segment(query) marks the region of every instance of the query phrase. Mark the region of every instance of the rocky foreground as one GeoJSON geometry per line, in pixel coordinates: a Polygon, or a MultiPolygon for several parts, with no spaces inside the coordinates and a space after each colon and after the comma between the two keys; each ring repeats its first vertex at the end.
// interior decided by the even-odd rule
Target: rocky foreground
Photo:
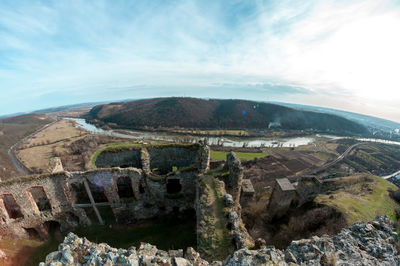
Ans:
{"type": "MultiPolygon", "coordinates": [[[[59,246],[58,251],[50,253],[40,265],[141,265],[175,265],[179,266],[188,265],[400,265],[400,256],[397,250],[398,235],[395,231],[393,222],[387,216],[376,218],[368,223],[356,223],[349,228],[343,230],[337,235],[332,237],[328,236],[310,238],[292,242],[286,250],[281,250],[270,247],[261,246],[258,250],[241,249],[237,251],[223,262],[214,262],[210,263],[200,258],[199,254],[192,248],[188,248],[184,254],[182,250],[172,250],[168,252],[159,250],[153,245],[142,243],[139,248],[119,249],[113,248],[103,243],[99,244],[93,243],[84,238],[80,238],[72,233],[68,234],[63,242],[59,246]]],[[[262,241],[258,241],[258,245],[262,245],[262,241]]]]}

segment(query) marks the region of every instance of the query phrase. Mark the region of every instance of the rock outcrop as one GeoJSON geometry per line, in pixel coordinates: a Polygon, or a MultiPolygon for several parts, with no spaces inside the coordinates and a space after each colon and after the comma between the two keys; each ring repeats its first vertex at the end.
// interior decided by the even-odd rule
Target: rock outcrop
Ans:
{"type": "Polygon", "coordinates": [[[316,237],[292,242],[286,250],[280,250],[270,246],[255,250],[241,249],[235,252],[222,262],[214,262],[210,263],[200,258],[199,254],[191,248],[187,249],[184,255],[182,250],[168,252],[159,250],[153,245],[142,243],[139,248],[119,249],[113,248],[104,243],[98,244],[93,243],[84,238],[80,238],[70,232],[57,251],[50,253],[40,265],[147,265],[250,265],[400,265],[400,257],[396,247],[398,236],[394,229],[394,224],[387,216],[376,218],[367,224],[359,222],[348,228],[343,230],[337,235],[332,237],[328,236],[316,237]]]}

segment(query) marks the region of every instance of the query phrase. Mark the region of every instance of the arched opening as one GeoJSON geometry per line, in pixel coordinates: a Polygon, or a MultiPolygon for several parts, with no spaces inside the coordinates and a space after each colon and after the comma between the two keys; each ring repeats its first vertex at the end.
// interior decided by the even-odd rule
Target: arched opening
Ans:
{"type": "Polygon", "coordinates": [[[55,221],[46,221],[43,225],[47,232],[50,237],[54,237],[56,240],[61,241],[63,240],[63,236],[61,232],[61,225],[59,222],[55,221]]]}
{"type": "Polygon", "coordinates": [[[120,199],[127,199],[134,198],[134,194],[133,192],[132,185],[130,177],[121,177],[117,179],[117,186],[118,194],[120,199]]]}
{"type": "Polygon", "coordinates": [[[1,197],[4,203],[6,210],[8,214],[9,218],[14,219],[21,217],[23,217],[20,207],[17,203],[13,195],[11,194],[2,194],[1,197]]]}
{"type": "Polygon", "coordinates": [[[28,190],[35,202],[40,212],[41,211],[46,211],[51,210],[51,206],[48,198],[42,186],[35,186],[28,189],[28,190]]]}
{"type": "Polygon", "coordinates": [[[178,193],[182,190],[182,186],[180,182],[180,179],[168,179],[167,182],[167,193],[172,194],[178,193]]]}
{"type": "Polygon", "coordinates": [[[24,228],[25,231],[30,239],[38,240],[42,239],[41,238],[38,232],[35,228],[24,228]]]}

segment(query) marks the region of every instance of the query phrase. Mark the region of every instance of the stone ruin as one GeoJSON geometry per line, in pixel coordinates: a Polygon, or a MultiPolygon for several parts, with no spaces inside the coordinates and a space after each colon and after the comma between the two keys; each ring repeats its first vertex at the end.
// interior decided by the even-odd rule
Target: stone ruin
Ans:
{"type": "MultiPolygon", "coordinates": [[[[98,207],[109,206],[118,224],[127,224],[138,220],[159,217],[172,212],[177,212],[192,209],[199,213],[203,205],[199,204],[197,199],[201,197],[198,186],[199,178],[209,171],[210,157],[210,150],[208,146],[200,143],[191,145],[184,145],[176,144],[156,146],[152,145],[123,149],[105,149],[98,156],[96,162],[97,169],[83,172],[73,172],[61,171],[62,167],[57,160],[53,165],[52,173],[22,177],[6,181],[0,182],[0,235],[8,237],[21,237],[48,238],[52,228],[57,228],[64,232],[69,231],[77,226],[89,226],[94,223],[105,224],[98,207]],[[86,211],[91,208],[96,216],[90,216],[86,211]]],[[[229,218],[226,226],[230,228],[233,246],[243,248],[248,237],[241,220],[239,203],[243,170],[235,154],[231,152],[228,162],[230,174],[230,183],[234,196],[234,200],[227,202],[226,208],[229,214],[229,218]]],[[[222,196],[233,198],[228,193],[222,196]]]]}
{"type": "MultiPolygon", "coordinates": [[[[53,173],[21,177],[16,179],[0,182],[0,235],[12,237],[36,237],[47,238],[51,228],[59,227],[61,231],[67,231],[79,225],[89,226],[94,222],[88,216],[84,208],[92,208],[99,223],[103,223],[103,218],[98,210],[98,206],[110,206],[117,223],[125,224],[136,220],[162,216],[173,211],[182,211],[188,209],[195,209],[197,214],[202,212],[198,199],[204,197],[198,186],[199,178],[206,175],[210,164],[210,151],[208,146],[199,144],[186,145],[143,146],[126,150],[106,150],[101,153],[96,162],[98,169],[84,172],[72,172],[60,171],[60,164],[56,161],[53,173]]],[[[314,250],[315,260],[302,258],[303,243],[294,243],[283,253],[270,247],[262,247],[258,250],[247,250],[255,244],[242,224],[240,212],[240,197],[253,198],[254,190],[250,180],[243,178],[243,169],[239,160],[233,152],[227,155],[226,167],[229,173],[223,182],[217,179],[230,194],[223,194],[224,208],[227,212],[227,222],[226,227],[230,230],[235,249],[239,250],[222,262],[212,265],[234,265],[266,263],[287,264],[311,261],[315,263],[325,260],[324,254],[318,251],[326,246],[325,242],[320,246],[318,241],[313,238],[315,245],[307,245],[314,250]]],[[[314,176],[301,177],[293,184],[287,178],[277,179],[270,199],[268,210],[272,217],[280,217],[291,207],[300,206],[316,197],[321,189],[322,182],[314,176]]],[[[142,245],[136,254],[132,248],[127,252],[109,248],[103,253],[95,251],[106,244],[93,245],[90,251],[95,253],[80,259],[100,259],[111,263],[132,257],[132,262],[141,265],[151,263],[158,256],[169,265],[208,265],[193,249],[183,257],[181,251],[179,256],[156,250],[154,246],[146,244],[152,251],[150,258],[141,253],[142,245]]],[[[52,265],[51,261],[75,266],[74,248],[68,239],[75,236],[70,234],[56,252],[51,253],[46,260],[46,265],[52,265]],[[64,260],[69,259],[69,264],[64,260]]],[[[85,239],[72,242],[78,248],[91,244],[85,239]]],[[[397,252],[393,248],[389,262],[400,262],[397,252]]],[[[377,224],[376,229],[385,227],[386,220],[377,224]]],[[[349,254],[344,261],[352,259],[353,254],[349,254]]],[[[393,238],[397,236],[394,231],[389,231],[393,238]]],[[[390,246],[381,241],[387,250],[390,246]]],[[[343,259],[339,252],[336,258],[343,259]]],[[[372,256],[370,261],[377,262],[372,256]]],[[[368,251],[373,257],[375,253],[368,251]]],[[[356,250],[361,253],[365,251],[356,250]]]]}
{"type": "Polygon", "coordinates": [[[321,190],[323,182],[314,176],[301,176],[296,182],[292,183],[286,178],[276,179],[270,199],[267,207],[269,219],[278,218],[284,216],[291,207],[299,207],[305,204],[305,203],[313,201],[317,197],[321,190]]]}
{"type": "Polygon", "coordinates": [[[235,210],[238,210],[240,202],[240,200],[243,178],[243,168],[241,164],[241,161],[239,160],[234,152],[231,152],[227,154],[226,164],[228,168],[229,172],[229,174],[225,182],[227,187],[227,190],[230,191],[233,197],[235,204],[234,206],[235,210]]]}
{"type": "Polygon", "coordinates": [[[100,156],[100,161],[106,168],[102,168],[84,172],[72,172],[60,171],[60,165],[56,162],[55,173],[22,177],[6,181],[0,182],[0,232],[1,236],[34,237],[46,238],[50,227],[58,226],[63,232],[79,225],[88,225],[92,223],[85,211],[88,207],[93,209],[99,223],[103,224],[103,218],[98,210],[98,206],[109,206],[113,213],[118,223],[125,224],[140,219],[145,219],[159,216],[175,211],[182,211],[188,209],[195,209],[196,200],[196,182],[198,174],[208,170],[209,154],[209,148],[201,145],[170,145],[142,147],[128,152],[122,151],[121,159],[117,160],[118,152],[111,155],[106,153],[100,156]],[[134,157],[132,164],[125,163],[134,157]],[[118,162],[120,167],[115,167],[118,162]],[[178,169],[173,171],[174,166],[178,169]]]}
{"type": "Polygon", "coordinates": [[[400,265],[400,257],[396,245],[398,238],[393,222],[387,217],[376,217],[373,221],[366,223],[359,222],[343,230],[337,236],[329,236],[325,235],[321,237],[313,236],[312,238],[293,241],[284,251],[271,246],[263,246],[255,250],[243,248],[233,252],[222,261],[207,261],[192,248],[187,248],[185,252],[181,250],[162,251],[150,244],[144,243],[137,247],[131,247],[127,249],[119,249],[111,247],[104,243],[99,244],[93,243],[84,238],[80,238],[72,233],[68,234],[63,243],[59,245],[58,250],[48,254],[44,262],[38,264],[42,266],[63,265],[67,266],[86,265],[161,265],[169,266],[174,265],[180,266],[197,265],[229,266],[248,265],[278,265],[282,266],[293,265],[400,265]]]}

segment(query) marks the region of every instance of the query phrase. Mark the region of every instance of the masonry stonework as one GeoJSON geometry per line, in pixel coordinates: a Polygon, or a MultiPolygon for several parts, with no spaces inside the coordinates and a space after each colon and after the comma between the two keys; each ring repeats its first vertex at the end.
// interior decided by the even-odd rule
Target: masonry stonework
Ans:
{"type": "Polygon", "coordinates": [[[232,195],[235,203],[235,210],[238,211],[239,207],[243,177],[243,168],[240,161],[234,152],[231,152],[227,154],[226,166],[227,165],[229,170],[229,174],[226,181],[226,185],[228,190],[232,195]]]}
{"type": "MultiPolygon", "coordinates": [[[[195,209],[196,183],[201,165],[204,172],[207,168],[209,153],[205,152],[200,144],[182,146],[166,146],[148,147],[137,150],[134,155],[123,152],[123,160],[117,162],[114,157],[102,157],[105,164],[109,159],[112,164],[121,163],[123,167],[130,164],[128,157],[133,160],[133,164],[142,166],[142,169],[132,167],[122,168],[118,167],[92,170],[84,172],[59,172],[50,174],[27,176],[7,181],[0,182],[0,235],[5,236],[12,236],[27,237],[35,233],[44,239],[46,235],[46,225],[50,223],[59,224],[62,231],[69,230],[79,225],[89,225],[95,221],[91,221],[86,214],[86,208],[92,208],[98,213],[97,206],[110,206],[118,223],[128,223],[141,219],[156,217],[177,210],[195,209]],[[151,164],[162,170],[156,173],[151,172],[151,164]],[[171,193],[167,188],[169,183],[173,183],[174,188],[171,193]],[[173,166],[180,167],[173,172],[173,166]],[[164,171],[170,171],[166,174],[159,174],[164,171]],[[139,157],[141,164],[136,164],[139,157]]],[[[102,221],[100,212],[97,218],[102,221]]]]}

